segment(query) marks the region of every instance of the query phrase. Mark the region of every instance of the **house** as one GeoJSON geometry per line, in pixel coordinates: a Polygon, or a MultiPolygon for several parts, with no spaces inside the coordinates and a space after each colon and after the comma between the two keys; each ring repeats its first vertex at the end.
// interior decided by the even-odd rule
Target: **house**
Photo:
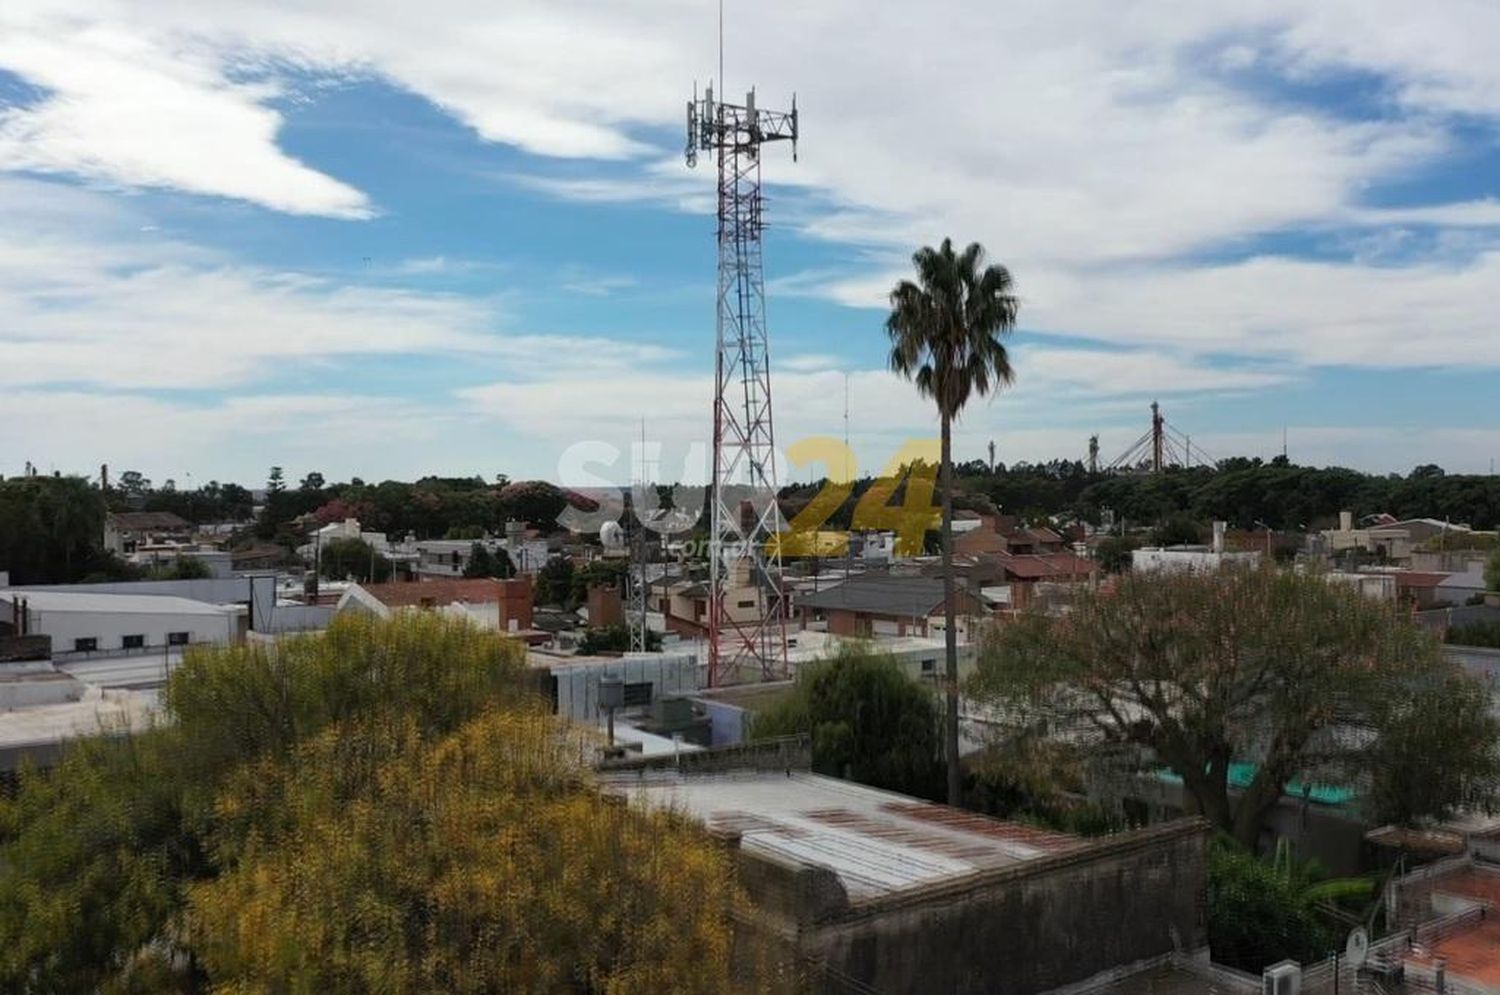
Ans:
{"type": "Polygon", "coordinates": [[[404,610],[432,610],[468,619],[485,628],[517,633],[532,629],[532,604],[530,579],[524,577],[508,580],[486,578],[359,584],[352,584],[339,599],[336,611],[364,611],[386,619],[404,610]]]}
{"type": "Polygon", "coordinates": [[[1389,515],[1370,516],[1356,528],[1350,511],[1342,511],[1338,528],[1322,531],[1324,547],[1329,555],[1336,559],[1355,553],[1363,553],[1391,563],[1406,564],[1410,562],[1420,546],[1446,542],[1465,543],[1472,532],[1469,526],[1428,518],[1398,520],[1389,515]]]}
{"type": "Polygon", "coordinates": [[[724,843],[740,871],[750,906],[737,920],[736,957],[767,957],[812,971],[812,991],[998,992],[1019,995],[1047,992],[1179,952],[1206,959],[1208,826],[1197,819],[1091,839],[1003,821],[810,772],[806,740],[774,740],[604,765],[599,774],[604,790],[640,807],[672,811],[700,822],[724,843]]]}
{"type": "Polygon", "coordinates": [[[134,553],[140,546],[190,543],[193,535],[193,525],[172,512],[112,512],[105,515],[103,543],[106,550],[122,556],[134,553]]]}
{"type": "MultiPolygon", "coordinates": [[[[420,579],[448,578],[463,577],[476,544],[483,546],[492,556],[502,552],[509,558],[510,554],[504,542],[494,539],[439,539],[435,540],[416,540],[404,543],[399,547],[401,552],[411,555],[412,561],[412,572],[420,579]]],[[[513,568],[517,565],[511,560],[513,568]]]]}
{"type": "Polygon", "coordinates": [[[1254,566],[1260,562],[1262,554],[1258,551],[1229,551],[1226,547],[1227,524],[1217,520],[1213,525],[1212,545],[1189,545],[1145,547],[1132,551],[1132,572],[1149,573],[1187,571],[1214,571],[1226,566],[1254,566]]]}
{"type": "MultiPolygon", "coordinates": [[[[663,616],[665,631],[689,639],[707,636],[710,624],[709,606],[710,586],[706,581],[679,579],[665,582],[659,589],[654,587],[651,594],[652,604],[663,616]]],[[[726,579],[724,590],[724,617],[736,624],[751,624],[762,617],[765,611],[764,595],[751,579],[747,562],[736,565],[734,576],[726,579]]]]}
{"type": "Polygon", "coordinates": [[[1428,610],[1451,603],[1441,593],[1442,588],[1449,580],[1450,574],[1437,572],[1406,570],[1394,572],[1396,587],[1396,597],[1399,602],[1410,605],[1419,610],[1428,610]]]}
{"type": "Polygon", "coordinates": [[[1098,563],[1065,551],[1031,553],[1000,553],[980,558],[983,564],[996,566],[1000,573],[988,586],[1004,586],[1006,590],[1006,606],[1012,610],[1025,610],[1039,601],[1039,595],[1049,586],[1073,586],[1090,583],[1096,579],[1099,573],[1098,563]]]}
{"type": "Polygon", "coordinates": [[[956,520],[953,547],[954,555],[974,555],[1004,553],[1024,555],[1050,554],[1064,551],[1067,547],[1066,539],[1050,528],[1034,528],[1021,526],[1015,516],[969,513],[975,521],[972,527],[959,531],[956,520]]]}
{"type": "MultiPolygon", "coordinates": [[[[833,587],[800,596],[795,608],[801,628],[825,628],[831,634],[856,637],[930,635],[935,631],[941,633],[944,623],[944,586],[940,577],[904,576],[885,573],[855,574],[833,587]]],[[[960,588],[954,593],[960,641],[968,642],[968,625],[964,618],[978,618],[988,613],[977,597],[960,588]]]]}

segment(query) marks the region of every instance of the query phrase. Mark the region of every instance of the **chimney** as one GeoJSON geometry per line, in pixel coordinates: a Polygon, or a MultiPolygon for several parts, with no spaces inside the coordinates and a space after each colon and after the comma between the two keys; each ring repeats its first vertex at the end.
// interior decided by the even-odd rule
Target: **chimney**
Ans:
{"type": "Polygon", "coordinates": [[[1341,532],[1348,532],[1353,530],[1353,523],[1352,512],[1348,510],[1342,510],[1339,514],[1339,528],[1341,532]]]}
{"type": "Polygon", "coordinates": [[[1215,554],[1222,554],[1225,550],[1225,538],[1227,523],[1223,521],[1213,521],[1212,526],[1213,532],[1212,549],[1215,554]]]}

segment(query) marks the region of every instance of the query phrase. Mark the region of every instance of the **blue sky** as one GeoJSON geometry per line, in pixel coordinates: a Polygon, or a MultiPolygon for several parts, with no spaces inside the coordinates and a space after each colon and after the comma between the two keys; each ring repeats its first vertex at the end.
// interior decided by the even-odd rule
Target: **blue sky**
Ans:
{"type": "MultiPolygon", "coordinates": [[[[367,479],[428,473],[630,479],[629,449],[644,424],[668,476],[697,477],[709,426],[713,291],[711,163],[690,172],[681,161],[683,101],[712,71],[716,7],[696,0],[635,0],[615,4],[435,1],[418,9],[327,0],[272,13],[248,0],[160,3],[12,0],[0,12],[0,468],[139,469],[156,479],[261,481],[269,465],[367,479]]],[[[904,439],[933,435],[934,419],[913,390],[883,371],[882,299],[918,244],[978,240],[1013,271],[1022,300],[1014,390],[970,408],[959,431],[960,456],[978,457],[993,438],[1003,460],[1082,457],[1091,433],[1109,458],[1143,432],[1152,398],[1211,455],[1279,453],[1284,428],[1293,458],[1387,472],[1434,460],[1454,471],[1486,471],[1500,452],[1494,295],[1500,284],[1500,7],[1466,0],[1230,4],[1068,2],[903,6],[834,1],[727,5],[729,91],[757,82],[762,104],[785,104],[796,89],[805,132],[797,165],[779,148],[767,155],[771,223],[766,252],[778,439],[843,434],[847,376],[850,438],[863,469],[879,469],[904,439]]]]}

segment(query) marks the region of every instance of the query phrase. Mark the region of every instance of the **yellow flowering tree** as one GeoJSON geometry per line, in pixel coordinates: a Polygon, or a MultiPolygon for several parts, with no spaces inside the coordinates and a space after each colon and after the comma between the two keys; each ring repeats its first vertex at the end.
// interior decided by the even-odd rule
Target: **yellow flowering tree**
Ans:
{"type": "Polygon", "coordinates": [[[696,828],[613,802],[592,783],[581,744],[535,702],[519,643],[431,612],[389,620],[340,616],[325,633],[280,642],[192,651],[167,688],[165,722],[147,730],[79,741],[52,772],[23,772],[13,796],[0,795],[0,990],[8,993],[141,992],[722,991],[727,985],[730,938],[727,911],[738,899],[729,858],[696,828]]]}

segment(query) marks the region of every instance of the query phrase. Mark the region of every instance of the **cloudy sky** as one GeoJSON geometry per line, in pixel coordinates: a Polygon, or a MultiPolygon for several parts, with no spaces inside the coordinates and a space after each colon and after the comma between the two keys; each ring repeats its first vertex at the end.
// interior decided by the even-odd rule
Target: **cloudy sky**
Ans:
{"type": "MultiPolygon", "coordinates": [[[[709,426],[713,285],[711,170],[681,162],[683,103],[715,70],[716,7],[706,0],[426,0],[293,0],[8,0],[0,6],[0,471],[139,469],[156,479],[261,481],[271,463],[336,478],[457,474],[631,477],[627,455],[610,471],[596,461],[641,434],[662,442],[662,476],[693,476],[709,426]]],[[[959,432],[960,455],[974,459],[993,438],[1002,460],[1080,457],[1096,432],[1107,460],[1143,432],[1151,399],[1210,455],[1279,453],[1285,427],[1293,459],[1391,472],[1434,460],[1454,471],[1487,471],[1500,448],[1500,6],[1490,0],[1191,0],[877,3],[728,0],[726,89],[783,107],[795,89],[805,132],[797,164],[778,147],[766,161],[771,223],[766,254],[778,439],[843,434],[847,375],[850,436],[863,469],[878,469],[905,439],[933,434],[934,419],[912,389],[883,372],[882,299],[918,244],[978,240],[1013,271],[1022,300],[1014,391],[971,407],[959,432]]]]}

